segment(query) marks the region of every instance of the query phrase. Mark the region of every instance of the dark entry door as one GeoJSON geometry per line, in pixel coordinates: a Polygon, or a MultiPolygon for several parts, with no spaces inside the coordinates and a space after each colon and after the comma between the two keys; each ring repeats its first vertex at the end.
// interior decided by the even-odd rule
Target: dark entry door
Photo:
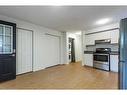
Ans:
{"type": "Polygon", "coordinates": [[[15,79],[16,77],[16,24],[8,22],[2,21],[0,19],[0,81],[7,81],[5,80],[15,79]]]}

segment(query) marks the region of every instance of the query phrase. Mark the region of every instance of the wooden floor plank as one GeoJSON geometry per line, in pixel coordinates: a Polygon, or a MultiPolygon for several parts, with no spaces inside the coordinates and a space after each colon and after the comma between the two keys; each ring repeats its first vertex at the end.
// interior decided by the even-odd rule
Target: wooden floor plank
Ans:
{"type": "Polygon", "coordinates": [[[8,81],[1,83],[0,84],[0,89],[118,89],[118,73],[109,72],[96,69],[90,68],[91,67],[81,66],[81,62],[76,62],[78,63],[71,63],[67,65],[61,65],[45,69],[40,71],[29,73],[22,75],[16,76],[18,77],[14,80],[8,81]]]}

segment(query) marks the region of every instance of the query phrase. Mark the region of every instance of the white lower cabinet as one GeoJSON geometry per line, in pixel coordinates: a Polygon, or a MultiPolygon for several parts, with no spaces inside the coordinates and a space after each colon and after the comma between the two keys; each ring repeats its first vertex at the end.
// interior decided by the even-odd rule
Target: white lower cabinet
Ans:
{"type": "Polygon", "coordinates": [[[90,66],[93,67],[93,54],[84,54],[84,65],[90,66]]]}
{"type": "Polygon", "coordinates": [[[110,70],[114,72],[118,72],[118,55],[110,55],[110,70]]]}
{"type": "Polygon", "coordinates": [[[111,34],[111,43],[113,44],[118,43],[119,39],[119,30],[118,29],[116,30],[112,30],[110,36],[111,34]]]}

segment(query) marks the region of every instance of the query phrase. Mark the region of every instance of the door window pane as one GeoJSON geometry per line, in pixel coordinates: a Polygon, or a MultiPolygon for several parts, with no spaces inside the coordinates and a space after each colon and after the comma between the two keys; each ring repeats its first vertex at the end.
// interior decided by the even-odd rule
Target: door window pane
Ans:
{"type": "Polygon", "coordinates": [[[0,25],[0,35],[3,35],[3,26],[0,25]]]}
{"type": "Polygon", "coordinates": [[[4,53],[8,53],[11,52],[11,46],[9,45],[4,45],[3,47],[3,51],[4,53]]]}
{"type": "Polygon", "coordinates": [[[0,26],[0,54],[7,54],[12,53],[13,49],[13,39],[12,38],[13,36],[12,33],[13,35],[12,31],[13,33],[12,28],[11,26],[1,25],[0,26]]]}
{"type": "Polygon", "coordinates": [[[11,36],[11,27],[5,26],[5,35],[7,36],[11,36]]]}
{"type": "Polygon", "coordinates": [[[3,44],[7,45],[11,45],[11,36],[5,36],[5,43],[3,44]]]}
{"type": "Polygon", "coordinates": [[[2,41],[0,41],[0,47],[2,47],[2,41]]]}
{"type": "Polygon", "coordinates": [[[2,42],[0,40],[0,54],[2,51],[2,42]]]}
{"type": "Polygon", "coordinates": [[[0,42],[4,41],[3,40],[3,36],[0,35],[0,42]]]}
{"type": "Polygon", "coordinates": [[[2,51],[2,46],[0,46],[0,54],[2,51]]]}
{"type": "Polygon", "coordinates": [[[0,53],[2,53],[2,46],[3,44],[2,45],[3,41],[2,43],[3,39],[3,36],[0,36],[0,53]]]}

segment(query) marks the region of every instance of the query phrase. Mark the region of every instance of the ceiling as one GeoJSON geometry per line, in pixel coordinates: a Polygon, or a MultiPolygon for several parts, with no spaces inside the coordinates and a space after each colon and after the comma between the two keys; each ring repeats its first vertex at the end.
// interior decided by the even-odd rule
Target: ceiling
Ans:
{"type": "Polygon", "coordinates": [[[60,31],[78,31],[83,29],[87,30],[88,29],[94,28],[102,25],[96,25],[95,22],[100,19],[103,18],[110,18],[113,20],[106,24],[109,24],[117,22],[122,18],[123,18],[127,17],[127,6],[0,6],[0,14],[3,15],[7,16],[21,20],[22,20],[33,23],[39,25],[49,28],[54,29],[60,31]]]}

